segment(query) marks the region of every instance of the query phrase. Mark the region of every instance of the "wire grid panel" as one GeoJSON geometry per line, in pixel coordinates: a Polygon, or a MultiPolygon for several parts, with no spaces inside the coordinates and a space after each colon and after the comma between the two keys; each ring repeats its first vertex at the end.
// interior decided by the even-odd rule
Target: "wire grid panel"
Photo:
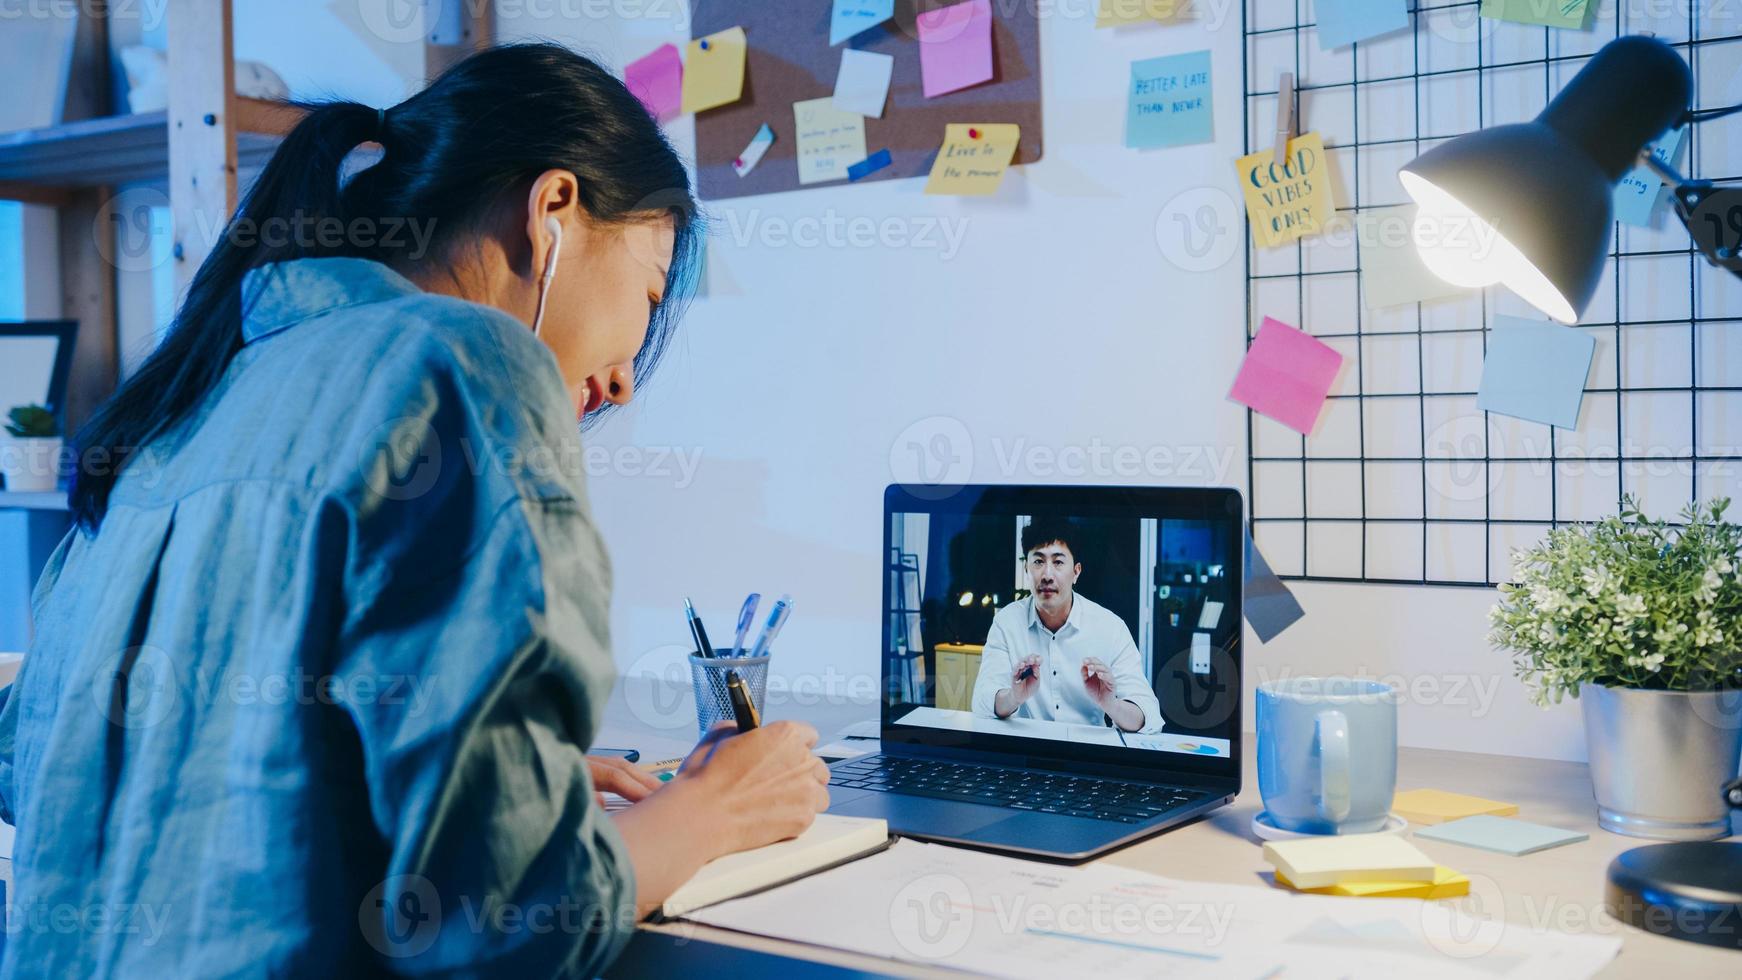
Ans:
{"type": "MultiPolygon", "coordinates": [[[[1511,577],[1509,555],[1556,525],[1613,515],[1623,494],[1636,494],[1647,514],[1673,518],[1688,502],[1737,494],[1742,458],[1742,280],[1704,263],[1665,200],[1648,228],[1619,224],[1598,294],[1576,327],[1596,339],[1577,429],[1560,429],[1480,411],[1476,403],[1490,322],[1499,315],[1546,319],[1501,288],[1373,311],[1364,307],[1361,276],[1364,236],[1353,232],[1376,209],[1410,203],[1396,176],[1398,169],[1440,141],[1486,126],[1531,120],[1602,44],[1624,33],[1651,33],[1676,47],[1693,68],[1696,109],[1742,103],[1742,2],[1720,0],[1601,0],[1581,32],[1481,19],[1477,2],[1415,2],[1410,29],[1331,51],[1320,50],[1311,0],[1243,0],[1246,152],[1273,146],[1279,73],[1293,72],[1298,93],[1298,131],[1322,134],[1339,218],[1325,233],[1272,249],[1257,249],[1247,231],[1247,343],[1267,315],[1299,327],[1343,353],[1346,365],[1310,438],[1249,410],[1249,503],[1256,542],[1279,574],[1296,579],[1447,585],[1490,585],[1511,577]]],[[[1684,175],[1720,181],[1742,179],[1742,115],[1691,127],[1678,164],[1684,175]]]]}

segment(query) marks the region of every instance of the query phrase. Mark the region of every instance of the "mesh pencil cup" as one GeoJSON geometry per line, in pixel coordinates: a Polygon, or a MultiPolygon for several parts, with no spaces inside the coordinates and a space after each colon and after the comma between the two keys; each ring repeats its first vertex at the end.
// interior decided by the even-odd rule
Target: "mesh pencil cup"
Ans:
{"type": "Polygon", "coordinates": [[[721,721],[735,721],[726,680],[727,670],[736,671],[747,688],[759,716],[765,715],[765,695],[769,656],[751,657],[731,657],[732,650],[720,650],[715,658],[705,658],[694,652],[689,657],[696,707],[698,735],[705,735],[712,726],[721,721]]]}

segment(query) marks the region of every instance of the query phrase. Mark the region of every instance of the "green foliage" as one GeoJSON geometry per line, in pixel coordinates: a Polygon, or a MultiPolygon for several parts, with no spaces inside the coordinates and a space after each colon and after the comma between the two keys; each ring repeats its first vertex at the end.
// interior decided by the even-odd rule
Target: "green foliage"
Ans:
{"type": "Polygon", "coordinates": [[[1677,526],[1645,517],[1630,495],[1618,515],[1593,524],[1563,526],[1552,530],[1540,545],[1514,553],[1514,583],[1500,586],[1501,600],[1491,611],[1492,643],[1513,651],[1516,670],[1538,704],[1559,703],[1567,693],[1576,697],[1581,683],[1679,691],[1698,691],[1742,687],[1742,577],[1739,573],[1742,528],[1724,520],[1728,498],[1685,508],[1677,526]]]}
{"type": "Polygon", "coordinates": [[[20,438],[53,438],[60,435],[58,424],[53,414],[43,406],[35,405],[13,407],[8,414],[6,429],[12,436],[20,438]]]}

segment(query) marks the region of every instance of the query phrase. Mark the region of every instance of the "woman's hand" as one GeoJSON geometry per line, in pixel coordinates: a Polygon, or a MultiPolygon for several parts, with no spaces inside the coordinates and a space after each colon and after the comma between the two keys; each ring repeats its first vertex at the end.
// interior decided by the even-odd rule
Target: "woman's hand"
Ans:
{"type": "Polygon", "coordinates": [[[599,805],[603,808],[606,804],[603,793],[614,793],[632,802],[644,799],[664,784],[657,777],[635,766],[621,757],[594,756],[590,755],[586,757],[599,805]]]}
{"type": "Polygon", "coordinates": [[[727,853],[744,850],[796,836],[809,827],[818,813],[828,808],[829,769],[809,751],[818,738],[812,725],[780,720],[739,736],[731,725],[723,723],[709,732],[687,759],[673,783],[695,787],[720,819],[727,853]]]}

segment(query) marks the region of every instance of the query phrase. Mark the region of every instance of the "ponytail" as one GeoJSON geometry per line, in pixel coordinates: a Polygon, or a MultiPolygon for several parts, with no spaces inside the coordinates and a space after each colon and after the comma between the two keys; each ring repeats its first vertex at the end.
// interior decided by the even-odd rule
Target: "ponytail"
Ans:
{"type": "Polygon", "coordinates": [[[350,102],[298,103],[307,114],[280,144],[196,274],[164,341],[80,430],[74,441],[79,462],[68,497],[78,525],[93,533],[99,526],[126,459],[184,422],[217,385],[243,343],[244,277],[253,268],[301,258],[351,256],[392,263],[423,260],[422,247],[435,245],[430,258],[440,261],[505,196],[548,169],[566,169],[577,174],[583,206],[594,221],[619,222],[663,214],[674,218],[677,234],[665,301],[655,313],[646,345],[636,359],[637,378],[650,374],[693,282],[690,272],[698,258],[699,234],[687,174],[657,124],[625,86],[595,63],[554,44],[527,44],[489,49],[456,65],[428,88],[388,111],[350,102]],[[434,235],[413,255],[405,239],[262,234],[263,229],[286,222],[301,227],[391,216],[425,222],[434,235]],[[347,182],[342,169],[353,150],[371,140],[383,146],[382,158],[347,182]]]}

